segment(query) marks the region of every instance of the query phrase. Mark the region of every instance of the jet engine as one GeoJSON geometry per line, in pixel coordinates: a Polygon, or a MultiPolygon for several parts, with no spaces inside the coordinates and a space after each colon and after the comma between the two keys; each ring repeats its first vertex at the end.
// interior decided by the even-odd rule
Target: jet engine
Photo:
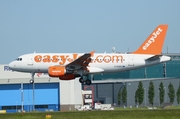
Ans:
{"type": "Polygon", "coordinates": [[[66,70],[64,66],[50,66],[48,69],[48,73],[50,77],[60,77],[65,75],[66,74],[66,70]]]}
{"type": "Polygon", "coordinates": [[[71,80],[76,78],[75,74],[69,74],[66,72],[66,68],[63,66],[50,66],[48,69],[48,73],[50,77],[59,77],[60,80],[71,80]]]}

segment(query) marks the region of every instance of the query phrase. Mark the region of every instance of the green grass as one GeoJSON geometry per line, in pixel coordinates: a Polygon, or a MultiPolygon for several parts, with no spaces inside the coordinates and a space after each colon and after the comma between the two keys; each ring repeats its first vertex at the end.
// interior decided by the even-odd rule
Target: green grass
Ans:
{"type": "Polygon", "coordinates": [[[45,119],[46,115],[48,114],[52,115],[52,118],[50,119],[179,119],[180,117],[180,109],[176,109],[152,110],[135,110],[131,109],[133,110],[123,110],[105,111],[87,111],[63,112],[37,112],[27,113],[23,113],[23,115],[20,113],[14,113],[4,114],[0,114],[0,119],[45,119]]]}

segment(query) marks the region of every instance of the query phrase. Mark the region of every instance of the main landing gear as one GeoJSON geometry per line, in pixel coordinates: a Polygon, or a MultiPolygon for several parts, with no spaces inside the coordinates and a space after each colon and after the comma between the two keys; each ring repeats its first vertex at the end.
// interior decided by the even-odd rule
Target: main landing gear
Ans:
{"type": "Polygon", "coordinates": [[[33,78],[29,81],[31,85],[32,84],[34,83],[34,77],[35,73],[31,73],[31,78],[33,78]]]}
{"type": "Polygon", "coordinates": [[[84,77],[80,77],[79,82],[83,84],[90,85],[91,85],[92,81],[91,83],[91,80],[87,79],[86,80],[82,78],[84,77]]]}

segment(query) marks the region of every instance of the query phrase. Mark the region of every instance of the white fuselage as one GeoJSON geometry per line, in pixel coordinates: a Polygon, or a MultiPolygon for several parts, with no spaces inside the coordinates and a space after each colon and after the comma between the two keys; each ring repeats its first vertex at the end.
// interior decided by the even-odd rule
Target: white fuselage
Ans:
{"type": "MultiPolygon", "coordinates": [[[[98,73],[105,73],[118,72],[130,70],[148,66],[153,65],[164,62],[169,61],[171,58],[167,56],[160,56],[160,58],[156,60],[150,61],[146,60],[149,58],[155,56],[153,55],[133,54],[121,54],[115,53],[109,54],[107,53],[101,54],[96,53],[91,57],[92,59],[87,68],[89,69],[89,73],[91,74],[98,73]]],[[[12,70],[23,72],[29,72],[40,73],[38,72],[44,73],[48,73],[48,68],[51,66],[59,65],[64,66],[75,60],[79,57],[83,55],[84,54],[68,53],[63,53],[65,54],[59,53],[34,53],[32,54],[28,54],[20,56],[18,59],[10,63],[9,66],[12,70]]]]}

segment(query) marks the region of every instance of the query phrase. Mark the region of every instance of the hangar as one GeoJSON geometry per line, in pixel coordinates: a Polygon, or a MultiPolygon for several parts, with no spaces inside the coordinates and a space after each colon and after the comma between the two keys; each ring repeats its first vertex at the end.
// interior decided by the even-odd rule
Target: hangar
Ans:
{"type": "MultiPolygon", "coordinates": [[[[58,111],[73,110],[79,106],[83,104],[82,89],[88,86],[84,85],[81,86],[78,80],[62,81],[57,78],[49,78],[48,74],[40,73],[35,74],[35,81],[34,85],[29,83],[31,75],[27,73],[14,72],[9,69],[8,65],[0,65],[0,96],[1,94],[0,103],[0,110],[6,110],[6,112],[20,112],[22,109],[27,112],[35,110],[38,111],[58,111]]],[[[155,106],[159,106],[158,89],[159,84],[161,81],[164,83],[165,93],[165,102],[169,102],[168,94],[168,86],[170,81],[173,84],[176,92],[179,85],[180,80],[180,54],[164,54],[172,58],[172,60],[168,62],[148,67],[124,72],[109,74],[104,74],[94,75],[94,80],[91,82],[94,83],[90,86],[90,89],[93,89],[94,101],[99,101],[97,102],[112,104],[117,107],[117,97],[118,91],[122,89],[126,84],[127,90],[127,96],[128,98],[126,106],[134,106],[135,104],[134,97],[139,81],[142,81],[145,91],[145,98],[143,104],[144,106],[148,106],[148,87],[150,80],[153,80],[155,87],[156,92],[154,101],[155,106]]],[[[178,105],[177,104],[176,98],[174,104],[174,105],[178,105]]]]}
{"type": "Polygon", "coordinates": [[[76,106],[78,106],[82,104],[82,99],[81,86],[78,80],[64,81],[59,80],[59,78],[50,78],[47,74],[39,73],[35,75],[35,81],[34,85],[29,83],[29,81],[31,77],[31,75],[27,73],[14,72],[10,70],[9,69],[8,65],[0,65],[0,96],[1,94],[0,103],[0,110],[6,110],[6,112],[20,112],[22,109],[27,112],[36,110],[37,111],[53,111],[74,110],[76,106]]]}

